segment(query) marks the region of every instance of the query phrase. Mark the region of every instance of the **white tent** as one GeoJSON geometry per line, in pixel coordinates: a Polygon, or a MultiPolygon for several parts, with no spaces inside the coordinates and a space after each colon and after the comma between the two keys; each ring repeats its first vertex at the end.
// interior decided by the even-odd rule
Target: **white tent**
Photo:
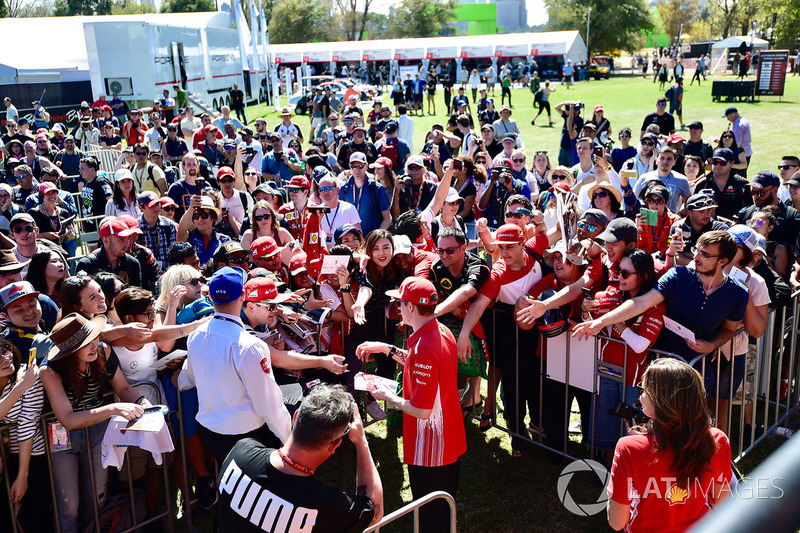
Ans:
{"type": "Polygon", "coordinates": [[[728,71],[728,63],[729,53],[736,52],[743,42],[749,48],[752,46],[753,51],[760,50],[764,50],[768,48],[768,41],[747,35],[742,36],[732,36],[713,44],[711,48],[711,57],[710,74],[728,71]]]}

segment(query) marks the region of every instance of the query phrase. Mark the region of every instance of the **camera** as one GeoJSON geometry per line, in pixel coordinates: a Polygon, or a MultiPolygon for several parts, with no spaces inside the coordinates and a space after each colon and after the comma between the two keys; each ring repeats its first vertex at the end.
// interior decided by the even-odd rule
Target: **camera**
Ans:
{"type": "Polygon", "coordinates": [[[610,413],[624,419],[628,420],[632,419],[641,424],[647,421],[648,417],[644,413],[641,406],[636,406],[620,401],[610,410],[610,413]]]}
{"type": "Polygon", "coordinates": [[[408,187],[412,186],[413,181],[411,177],[410,177],[407,176],[402,179],[404,185],[408,187]]]}
{"type": "Polygon", "coordinates": [[[206,182],[207,181],[203,178],[198,177],[197,179],[196,177],[196,189],[198,194],[207,186],[206,182]]]}

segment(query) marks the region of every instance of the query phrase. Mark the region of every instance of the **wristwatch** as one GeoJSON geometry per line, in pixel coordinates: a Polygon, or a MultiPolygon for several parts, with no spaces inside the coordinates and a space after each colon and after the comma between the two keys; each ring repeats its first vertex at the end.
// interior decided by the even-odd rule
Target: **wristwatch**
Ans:
{"type": "Polygon", "coordinates": [[[340,291],[343,293],[351,293],[351,289],[350,285],[348,285],[340,287],[340,291]]]}

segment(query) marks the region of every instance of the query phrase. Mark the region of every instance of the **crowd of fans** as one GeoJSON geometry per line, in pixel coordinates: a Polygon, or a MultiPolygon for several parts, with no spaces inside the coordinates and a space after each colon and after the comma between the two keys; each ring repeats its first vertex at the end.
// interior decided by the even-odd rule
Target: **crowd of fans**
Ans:
{"type": "MultiPolygon", "coordinates": [[[[48,532],[56,515],[63,532],[79,531],[92,519],[92,502],[103,503],[129,473],[109,474],[102,445],[110,418],[138,419],[152,405],[182,406],[181,425],[173,417],[172,432],[182,431],[187,464],[176,453],[169,465],[184,494],[208,509],[220,498],[223,516],[241,515],[235,485],[244,472],[273,468],[258,490],[297,505],[296,515],[321,521],[337,516],[341,530],[374,522],[382,513],[382,495],[360,420],[386,420],[386,408],[403,413],[404,454],[415,498],[439,487],[455,494],[465,442],[463,418],[476,413],[482,432],[496,424],[498,391],[515,458],[525,455],[531,434],[556,451],[566,446],[566,413],[575,398],[580,406],[583,443],[602,451],[596,458],[610,466],[620,440],[637,417],[613,414],[621,404],[638,405],[663,428],[669,372],[694,386],[690,416],[701,421],[702,459],[730,478],[727,407],[733,393],[747,398],[758,361],[753,341],[766,331],[768,309],[786,306],[798,284],[800,159],[783,156],[775,171],[751,168],[751,128],[735,107],[724,111],[730,125],[718,138],[705,135],[702,122],[691,122],[685,139],[661,97],[642,123],[618,128],[619,145],[601,103],[585,121],[583,101],[564,101],[553,107],[563,121],[558,158],[524,143],[508,104],[497,109],[486,91],[470,100],[461,87],[448,103],[449,121],[432,126],[419,150],[413,150],[405,97],[394,112],[381,100],[365,111],[354,102],[334,108],[324,90],[315,91],[308,140],[287,108],[275,125],[260,117],[246,127],[223,108],[218,118],[165,96],[152,109],[126,109],[103,99],[81,106],[77,127],[32,125],[9,114],[2,139],[5,179],[0,186],[0,305],[5,326],[0,344],[0,413],[10,429],[8,477],[18,521],[25,531],[48,532]],[[603,334],[599,357],[619,375],[601,374],[597,396],[547,377],[548,342],[572,329],[579,336],[603,334]],[[311,485],[276,482],[275,476],[309,476],[347,437],[357,446],[361,489],[316,514],[311,503],[324,501],[311,485]],[[653,348],[721,370],[704,372],[704,383],[684,367],[648,370],[653,348]],[[401,392],[357,388],[363,372],[402,384],[401,392]],[[694,332],[692,341],[663,326],[667,318],[694,332]],[[708,402],[717,414],[708,440],[708,402]],[[58,510],[49,509],[53,489],[58,510]],[[212,456],[222,475],[215,480],[212,456]],[[96,248],[78,247],[94,238],[96,248]]],[[[132,448],[126,456],[135,485],[147,489],[146,510],[154,513],[164,481],[149,453],[132,448]]],[[[616,488],[614,525],[653,520],[645,500],[630,519],[631,495],[616,488]]],[[[423,513],[424,531],[441,531],[446,509],[423,513]]],[[[707,478],[702,462],[677,466],[678,473],[707,478]]],[[[706,507],[696,502],[682,518],[687,525],[706,507]]],[[[2,505],[0,523],[9,524],[8,506],[2,505]]],[[[779,375],[786,395],[788,368],[779,375]]],[[[659,441],[664,450],[684,441],[659,441]]]]}

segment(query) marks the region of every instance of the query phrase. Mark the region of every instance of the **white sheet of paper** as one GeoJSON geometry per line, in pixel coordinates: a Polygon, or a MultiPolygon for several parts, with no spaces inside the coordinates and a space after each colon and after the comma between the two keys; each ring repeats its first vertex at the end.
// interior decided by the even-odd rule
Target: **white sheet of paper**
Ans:
{"type": "Polygon", "coordinates": [[[668,317],[664,316],[664,327],[671,331],[677,335],[686,339],[692,342],[696,342],[695,336],[693,332],[684,326],[673,320],[668,317]]]}
{"type": "Polygon", "coordinates": [[[729,274],[732,278],[742,283],[742,284],[746,284],[748,278],[748,274],[735,266],[733,266],[729,274]]]}
{"type": "Polygon", "coordinates": [[[370,391],[380,389],[389,392],[393,394],[397,394],[397,382],[394,380],[370,374],[359,372],[354,377],[354,386],[355,390],[364,391],[370,391]]]}
{"type": "Polygon", "coordinates": [[[339,266],[346,266],[349,260],[349,256],[341,255],[325,255],[323,258],[323,262],[320,274],[335,274],[339,266]]]}
{"type": "Polygon", "coordinates": [[[596,340],[593,336],[588,339],[579,341],[572,337],[568,339],[569,333],[565,333],[553,338],[547,338],[547,374],[549,378],[563,383],[567,383],[567,343],[569,339],[569,370],[568,377],[570,385],[594,393],[598,390],[596,380],[593,384],[595,360],[594,350],[596,340]]]}
{"type": "Polygon", "coordinates": [[[183,357],[186,357],[187,353],[185,350],[177,350],[174,352],[166,355],[150,364],[149,367],[158,371],[164,370],[169,362],[179,359],[183,357]]]}

